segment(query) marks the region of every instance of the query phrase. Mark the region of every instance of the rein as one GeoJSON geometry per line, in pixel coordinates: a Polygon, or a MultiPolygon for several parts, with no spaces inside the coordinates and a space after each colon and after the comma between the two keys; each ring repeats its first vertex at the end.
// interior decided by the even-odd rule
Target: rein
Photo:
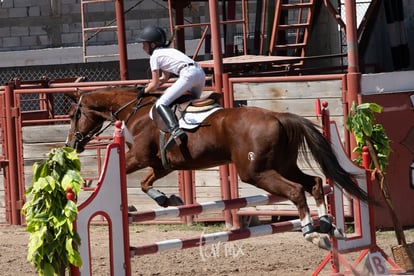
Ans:
{"type": "Polygon", "coordinates": [[[118,110],[113,113],[111,113],[111,121],[104,127],[99,131],[94,134],[94,136],[98,136],[106,130],[109,126],[113,125],[116,120],[118,120],[117,115],[123,110],[131,104],[137,101],[138,101],[136,107],[134,107],[133,111],[128,117],[125,121],[125,125],[131,117],[135,114],[138,109],[139,108],[136,108],[140,103],[142,100],[141,94],[139,98],[136,98],[128,102],[119,108],[118,110]]]}
{"type": "MultiPolygon", "coordinates": [[[[146,94],[140,92],[137,97],[123,105],[119,109],[114,112],[110,113],[111,118],[110,122],[105,126],[101,128],[102,124],[97,126],[92,129],[85,135],[84,135],[78,131],[75,131],[74,134],[77,143],[81,142],[86,139],[90,140],[94,137],[96,137],[103,133],[103,132],[117,121],[119,113],[132,104],[136,102],[136,104],[127,118],[124,120],[126,125],[130,119],[139,109],[148,105],[155,103],[155,99],[142,104],[141,103],[146,94]]],[[[82,107],[81,103],[83,96],[81,96],[79,101],[77,105],[77,109],[75,114],[82,113],[81,109],[82,107]]],[[[92,120],[88,116],[84,115],[90,120],[92,120]]],[[[76,129],[77,127],[77,120],[76,122],[76,129]]]]}

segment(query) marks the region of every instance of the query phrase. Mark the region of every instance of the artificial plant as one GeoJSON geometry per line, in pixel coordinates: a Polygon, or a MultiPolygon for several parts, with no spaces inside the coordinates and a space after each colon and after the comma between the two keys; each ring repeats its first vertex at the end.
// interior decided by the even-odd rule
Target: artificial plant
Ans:
{"type": "Polygon", "coordinates": [[[352,151],[358,153],[357,157],[354,161],[360,165],[362,165],[362,157],[363,149],[366,145],[371,159],[370,168],[372,171],[375,178],[379,184],[383,197],[386,203],[392,219],[397,239],[399,245],[406,245],[406,240],[403,230],[393,206],[388,187],[385,170],[388,164],[388,158],[392,150],[390,146],[390,140],[381,124],[375,123],[375,113],[381,113],[383,108],[379,105],[374,103],[364,103],[357,106],[353,103],[349,114],[346,120],[346,128],[353,133],[356,141],[356,146],[352,151]]]}
{"type": "Polygon", "coordinates": [[[80,161],[74,149],[66,147],[52,149],[48,154],[47,160],[33,165],[33,183],[26,192],[26,196],[30,199],[24,204],[22,211],[23,215],[25,215],[27,224],[26,231],[30,233],[27,258],[29,262],[33,264],[39,275],[51,276],[56,275],[65,275],[65,270],[71,265],[79,267],[82,263],[77,247],[80,243],[80,238],[72,226],[78,211],[75,201],[79,193],[83,179],[80,174],[80,161]]]}

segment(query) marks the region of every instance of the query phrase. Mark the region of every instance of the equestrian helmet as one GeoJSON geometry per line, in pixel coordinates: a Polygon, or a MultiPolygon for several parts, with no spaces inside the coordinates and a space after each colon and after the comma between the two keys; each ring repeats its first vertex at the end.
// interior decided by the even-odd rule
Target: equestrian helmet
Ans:
{"type": "Polygon", "coordinates": [[[157,46],[162,46],[166,44],[166,35],[165,31],[161,28],[156,26],[147,26],[137,38],[137,42],[153,42],[157,44],[157,46]]]}

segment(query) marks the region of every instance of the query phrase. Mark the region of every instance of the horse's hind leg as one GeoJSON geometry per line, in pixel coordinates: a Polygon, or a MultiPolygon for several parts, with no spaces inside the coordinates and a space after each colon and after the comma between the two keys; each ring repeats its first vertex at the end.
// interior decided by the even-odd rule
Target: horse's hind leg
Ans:
{"type": "Polygon", "coordinates": [[[301,229],[305,239],[315,244],[324,249],[330,249],[329,239],[323,239],[317,231],[313,224],[308,205],[306,199],[304,187],[298,183],[287,179],[275,171],[269,169],[268,171],[262,172],[256,175],[252,178],[247,178],[243,179],[243,174],[240,175],[241,179],[258,187],[272,194],[282,196],[288,199],[294,203],[298,210],[299,216],[301,223],[301,229]]]}
{"type": "Polygon", "coordinates": [[[332,229],[332,225],[329,219],[327,210],[325,202],[323,189],[322,180],[320,177],[314,177],[306,175],[299,171],[295,176],[301,176],[301,179],[296,179],[302,183],[306,191],[310,193],[313,197],[315,201],[318,213],[320,223],[320,227],[319,229],[321,233],[329,233],[332,229]]]}
{"type": "Polygon", "coordinates": [[[324,196],[323,185],[322,179],[319,177],[306,175],[298,169],[294,174],[295,181],[302,183],[306,191],[312,195],[315,200],[316,205],[318,213],[319,221],[319,231],[322,233],[327,233],[337,239],[345,239],[345,235],[341,229],[337,228],[333,225],[331,220],[329,219],[324,196]]]}

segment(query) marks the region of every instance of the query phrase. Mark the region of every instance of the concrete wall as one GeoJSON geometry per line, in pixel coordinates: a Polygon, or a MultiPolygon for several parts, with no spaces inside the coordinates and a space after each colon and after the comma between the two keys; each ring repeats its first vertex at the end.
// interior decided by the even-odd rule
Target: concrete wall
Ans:
{"type": "MultiPolygon", "coordinates": [[[[81,0],[3,0],[0,7],[0,52],[8,51],[27,50],[62,47],[77,47],[82,46],[81,0]]],[[[168,30],[169,25],[168,2],[162,0],[146,1],[124,0],[126,37],[127,43],[133,43],[141,29],[150,24],[156,24],[168,30]]],[[[100,27],[108,25],[116,19],[115,10],[115,0],[110,2],[92,3],[83,6],[86,8],[85,17],[86,27],[100,27]]],[[[207,2],[193,2],[192,4],[184,9],[185,23],[205,22],[209,21],[207,2]]],[[[337,33],[329,43],[323,42],[324,46],[320,45],[321,36],[326,37],[327,33],[337,32],[336,23],[325,14],[321,27],[316,28],[316,37],[313,41],[319,43],[313,48],[318,49],[325,48],[333,42],[337,44],[337,33]]],[[[101,32],[92,38],[88,40],[88,45],[106,45],[117,44],[117,35],[115,30],[101,32]]],[[[249,7],[249,33],[254,31],[256,1],[248,1],[249,7]]],[[[201,35],[200,29],[194,28],[185,28],[186,39],[198,39],[201,35]]],[[[241,19],[241,2],[237,2],[236,19],[241,19]]],[[[239,23],[236,28],[236,33],[241,33],[242,27],[239,23]]],[[[332,53],[338,50],[329,48],[327,53],[332,53]]],[[[89,38],[94,32],[87,32],[89,38]]],[[[326,9],[322,13],[327,13],[326,9]]],[[[219,10],[221,11],[221,4],[219,10]]]]}
{"type": "MultiPolygon", "coordinates": [[[[0,7],[0,51],[9,51],[63,47],[82,46],[81,0],[3,0],[0,7]]],[[[146,1],[124,0],[126,37],[127,43],[133,43],[137,35],[142,28],[151,24],[160,26],[167,30],[169,29],[169,23],[168,2],[161,0],[146,1]]],[[[85,4],[85,27],[100,27],[108,25],[117,25],[112,23],[116,19],[115,8],[115,1],[85,4]]],[[[185,23],[207,22],[209,15],[205,8],[209,3],[201,1],[193,3],[184,9],[185,23]]],[[[117,35],[116,30],[103,31],[87,41],[89,45],[104,45],[117,44],[117,35]]],[[[195,29],[186,28],[185,33],[187,39],[198,38],[202,35],[200,29],[195,29]]],[[[237,5],[236,18],[241,19],[241,6],[240,1],[237,5]]],[[[254,9],[250,9],[250,22],[254,22],[254,9]]],[[[88,37],[95,31],[87,32],[88,37]]],[[[249,3],[253,8],[255,3],[249,3]]]]}
{"type": "MultiPolygon", "coordinates": [[[[0,51],[36,49],[56,47],[82,46],[81,0],[74,0],[3,0],[0,10],[0,51]]],[[[165,27],[169,26],[167,3],[166,1],[134,1],[124,0],[124,11],[131,9],[131,11],[125,14],[126,24],[126,35],[128,43],[134,41],[138,31],[150,22],[165,27]]],[[[110,2],[94,3],[86,5],[88,10],[87,16],[88,27],[105,26],[116,18],[115,13],[115,1],[110,2]]],[[[89,41],[92,44],[117,44],[116,31],[104,31],[89,41]]],[[[189,14],[189,9],[185,11],[189,14]]]]}

